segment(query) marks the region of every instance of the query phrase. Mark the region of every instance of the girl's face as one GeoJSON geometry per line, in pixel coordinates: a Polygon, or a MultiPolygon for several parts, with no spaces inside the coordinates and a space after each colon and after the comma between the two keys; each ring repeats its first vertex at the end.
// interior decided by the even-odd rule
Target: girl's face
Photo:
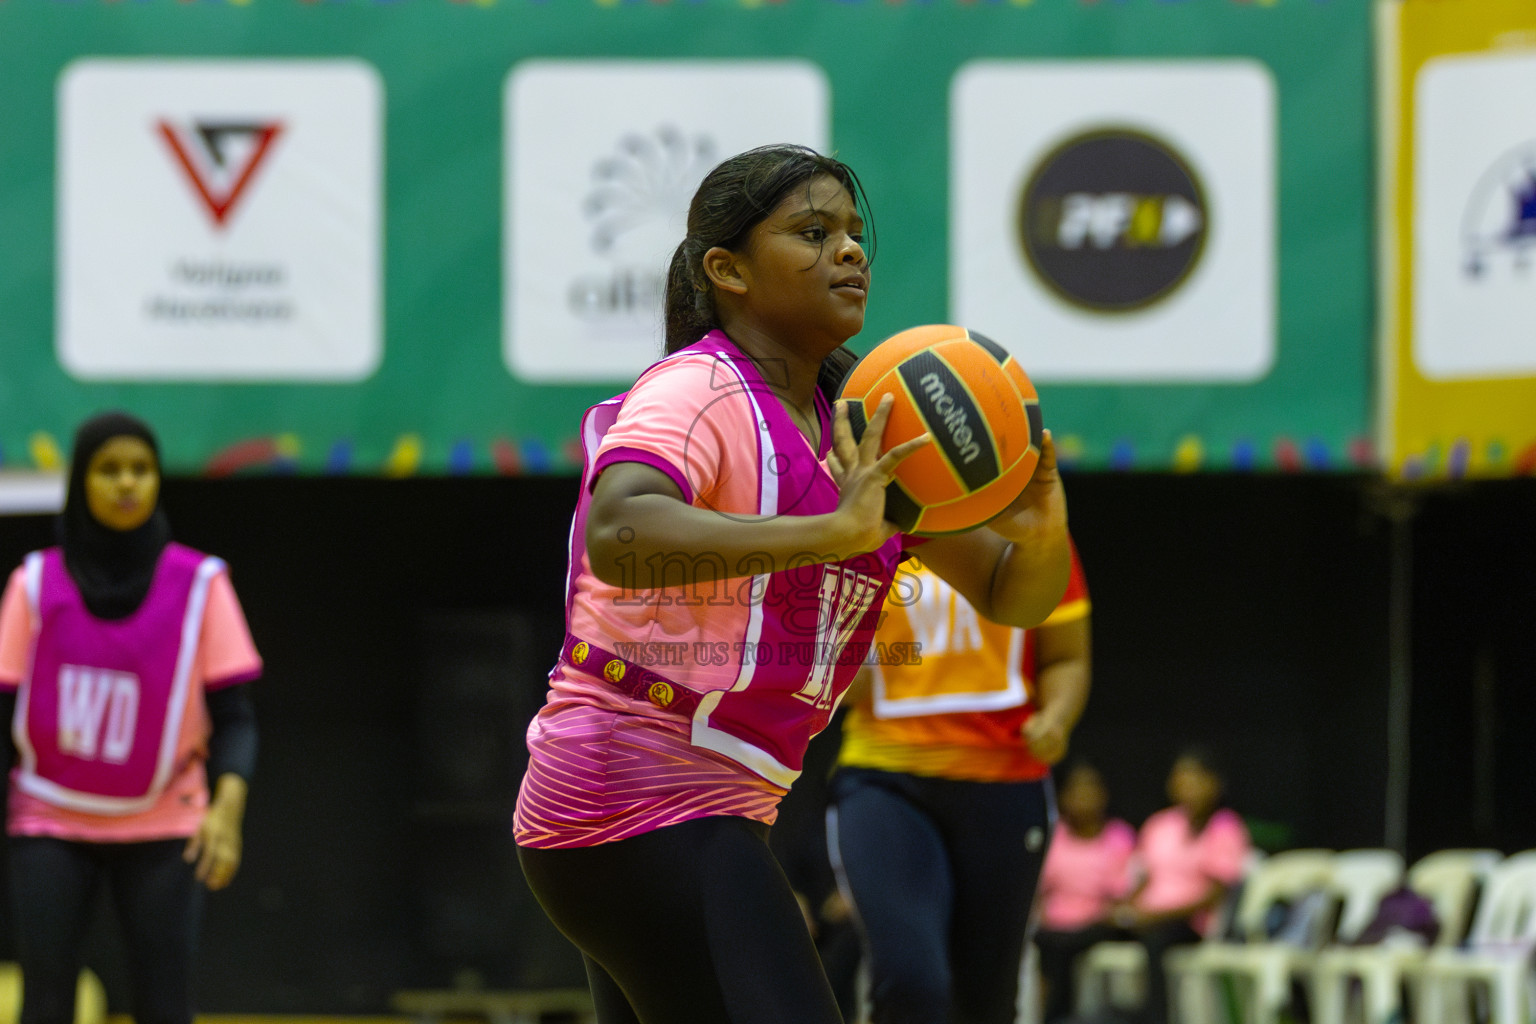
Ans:
{"type": "Polygon", "coordinates": [[[763,329],[780,338],[831,350],[862,330],[869,284],[869,272],[862,244],[864,226],[851,193],[834,177],[821,175],[789,194],[767,218],[754,227],[737,261],[745,288],[742,298],[745,310],[763,329]]]}
{"type": "Polygon", "coordinates": [[[1198,815],[1209,811],[1216,806],[1221,794],[1220,780],[1214,773],[1196,760],[1189,758],[1180,758],[1173,766],[1168,781],[1168,792],[1170,799],[1190,813],[1198,815]]]}
{"type": "Polygon", "coordinates": [[[130,531],[144,524],[155,509],[160,483],[160,476],[153,451],[145,441],[135,436],[118,436],[110,439],[92,454],[85,475],[85,492],[89,513],[102,525],[117,531],[130,531]]]}
{"type": "Polygon", "coordinates": [[[1091,768],[1078,768],[1071,773],[1061,791],[1059,799],[1062,814],[1073,822],[1089,823],[1101,821],[1106,813],[1108,797],[1107,790],[1098,772],[1091,768]]]}

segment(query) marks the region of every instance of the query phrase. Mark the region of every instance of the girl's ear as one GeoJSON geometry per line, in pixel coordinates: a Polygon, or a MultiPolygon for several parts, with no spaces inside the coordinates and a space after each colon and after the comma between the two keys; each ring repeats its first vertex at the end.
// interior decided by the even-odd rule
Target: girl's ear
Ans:
{"type": "Polygon", "coordinates": [[[736,253],[722,247],[717,246],[707,250],[702,259],[702,267],[707,278],[714,286],[722,290],[736,294],[745,294],[748,289],[747,277],[736,253]]]}

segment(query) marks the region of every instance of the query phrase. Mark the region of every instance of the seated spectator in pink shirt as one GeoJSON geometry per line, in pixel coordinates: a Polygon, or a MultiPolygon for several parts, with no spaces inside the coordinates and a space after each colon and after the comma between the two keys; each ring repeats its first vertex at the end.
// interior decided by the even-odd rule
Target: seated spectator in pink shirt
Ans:
{"type": "Polygon", "coordinates": [[[1223,780],[1209,752],[1191,747],[1177,757],[1168,780],[1168,794],[1174,805],[1149,817],[1140,830],[1133,866],[1142,878],[1128,899],[1116,906],[1110,918],[1146,947],[1150,967],[1144,1020],[1150,1024],[1164,1024],[1168,1013],[1166,980],[1162,967],[1162,955],[1172,946],[1199,941],[1229,889],[1242,878],[1250,848],[1249,834],[1239,815],[1223,805],[1223,780]]]}
{"type": "Polygon", "coordinates": [[[1134,829],[1121,819],[1107,819],[1108,791],[1097,768],[1079,760],[1066,771],[1059,794],[1059,818],[1043,868],[1040,886],[1041,922],[1035,936],[1045,994],[1043,1019],[1048,1024],[1070,1017],[1075,999],[1074,984],[1076,958],[1097,942],[1118,938],[1124,934],[1107,921],[1111,908],[1130,891],[1128,865],[1137,840],[1134,829]]]}

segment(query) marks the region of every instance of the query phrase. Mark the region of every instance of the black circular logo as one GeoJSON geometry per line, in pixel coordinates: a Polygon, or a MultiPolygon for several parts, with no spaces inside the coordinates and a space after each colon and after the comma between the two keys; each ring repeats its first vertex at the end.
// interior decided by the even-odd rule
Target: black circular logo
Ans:
{"type": "Polygon", "coordinates": [[[1132,129],[1111,128],[1082,133],[1061,143],[1040,162],[1023,188],[1018,207],[1017,227],[1025,257],[1037,275],[1052,291],[1073,305],[1097,312],[1119,312],[1144,308],[1169,295],[1188,277],[1198,262],[1207,236],[1208,210],[1202,187],[1188,163],[1167,143],[1132,129]]]}

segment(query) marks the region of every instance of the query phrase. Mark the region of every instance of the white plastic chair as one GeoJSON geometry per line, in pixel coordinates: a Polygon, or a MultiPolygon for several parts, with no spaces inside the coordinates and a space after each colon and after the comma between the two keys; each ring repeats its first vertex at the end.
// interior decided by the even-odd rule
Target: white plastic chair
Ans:
{"type": "Polygon", "coordinates": [[[1487,994],[1488,1024],[1525,1024],[1532,1019],[1532,956],[1536,949],[1536,849],[1511,856],[1492,870],[1477,909],[1465,948],[1436,948],[1408,973],[1416,986],[1420,1024],[1442,1024],[1449,1019],[1465,1020],[1473,994],[1487,994]]]}
{"type": "MultiPolygon", "coordinates": [[[[1077,968],[1075,1015],[1089,1018],[1108,1006],[1133,1010],[1140,1007],[1145,1000],[1147,961],[1145,946],[1133,941],[1109,941],[1096,944],[1080,958],[1077,968]]],[[[1213,938],[1225,933],[1236,913],[1239,900],[1230,898],[1214,917],[1206,938],[1213,938]]],[[[1244,885],[1265,859],[1264,851],[1253,849],[1248,855],[1244,870],[1244,885]]]]}
{"type": "MultiPolygon", "coordinates": [[[[1395,941],[1389,937],[1383,944],[1358,947],[1335,947],[1320,951],[1312,969],[1313,1019],[1316,1024],[1345,1024],[1352,981],[1359,981],[1364,1024],[1388,1024],[1407,1016],[1402,994],[1405,973],[1428,956],[1428,948],[1395,941]]],[[[1432,903],[1440,929],[1434,944],[1440,947],[1453,947],[1465,935],[1477,891],[1502,855],[1492,850],[1440,850],[1425,856],[1408,870],[1407,887],[1432,903]]],[[[1358,930],[1349,934],[1358,937],[1358,930]]]]}
{"type": "Polygon", "coordinates": [[[1109,1006],[1134,1010],[1145,1001],[1147,960],[1145,947],[1134,941],[1107,941],[1097,943],[1080,957],[1076,970],[1076,995],[1074,1009],[1076,1016],[1090,1018],[1109,1006]]]}
{"type": "MultiPolygon", "coordinates": [[[[1221,978],[1231,975],[1247,980],[1252,993],[1244,1001],[1244,1019],[1251,1024],[1275,1022],[1289,995],[1289,983],[1299,950],[1293,945],[1269,942],[1265,926],[1267,917],[1276,904],[1291,903],[1310,892],[1327,889],[1332,878],[1335,855],[1328,850],[1290,850],[1270,856],[1246,882],[1235,920],[1238,941],[1212,941],[1168,951],[1163,965],[1169,979],[1170,1019],[1185,1024],[1217,1024],[1221,978]]],[[[1308,941],[1321,941],[1322,935],[1308,936],[1308,941]]]]}
{"type": "Polygon", "coordinates": [[[1369,923],[1383,895],[1397,887],[1403,878],[1403,859],[1394,851],[1381,849],[1343,851],[1332,856],[1327,883],[1315,896],[1324,902],[1310,922],[1306,933],[1240,945],[1230,944],[1212,951],[1203,966],[1209,972],[1215,972],[1241,983],[1240,991],[1247,994],[1245,1019],[1256,1024],[1269,1024],[1277,1020],[1290,995],[1292,979],[1310,975],[1320,949],[1334,941],[1349,941],[1359,935],[1369,923]]]}
{"type": "Polygon", "coordinates": [[[1331,941],[1351,942],[1358,938],[1373,919],[1383,897],[1404,881],[1404,861],[1399,853],[1386,849],[1359,849],[1335,853],[1329,890],[1337,902],[1338,914],[1331,941]]]}

